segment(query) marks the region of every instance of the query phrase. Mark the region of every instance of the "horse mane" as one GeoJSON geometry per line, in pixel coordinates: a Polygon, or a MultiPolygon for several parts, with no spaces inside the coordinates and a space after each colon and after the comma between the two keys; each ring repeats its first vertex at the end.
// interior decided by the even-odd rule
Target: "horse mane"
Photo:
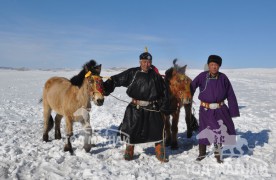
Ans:
{"type": "Polygon", "coordinates": [[[166,70],[165,75],[165,80],[169,80],[168,81],[172,78],[172,74],[174,69],[172,66],[170,69],[166,70]]]}
{"type": "Polygon", "coordinates": [[[70,80],[71,84],[75,86],[78,86],[80,88],[82,86],[85,76],[85,74],[89,71],[93,72],[91,73],[93,74],[97,74],[98,76],[97,70],[96,72],[95,67],[97,64],[95,60],[90,60],[90,61],[83,65],[83,69],[80,71],[78,75],[73,76],[70,80]]]}
{"type": "Polygon", "coordinates": [[[174,59],[173,62],[174,67],[177,71],[179,73],[185,75],[187,65],[186,65],[182,67],[177,64],[176,65],[177,59],[174,59]]]}
{"type": "Polygon", "coordinates": [[[185,74],[185,73],[187,65],[186,65],[182,67],[177,64],[176,65],[177,60],[176,57],[173,61],[173,67],[169,68],[171,69],[166,70],[165,75],[165,80],[169,80],[168,81],[172,78],[173,74],[173,72],[175,69],[178,73],[186,75],[185,74]]]}

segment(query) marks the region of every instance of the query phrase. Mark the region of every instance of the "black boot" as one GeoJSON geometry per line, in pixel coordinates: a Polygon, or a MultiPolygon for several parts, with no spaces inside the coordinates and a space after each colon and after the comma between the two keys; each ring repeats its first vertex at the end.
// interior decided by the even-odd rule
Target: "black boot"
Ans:
{"type": "Polygon", "coordinates": [[[215,153],[214,151],[215,157],[218,163],[223,163],[223,161],[221,159],[221,145],[217,145],[216,143],[215,148],[215,153]]]}
{"type": "Polygon", "coordinates": [[[199,144],[199,155],[196,160],[199,161],[200,161],[206,157],[206,145],[202,144],[199,144]]]}

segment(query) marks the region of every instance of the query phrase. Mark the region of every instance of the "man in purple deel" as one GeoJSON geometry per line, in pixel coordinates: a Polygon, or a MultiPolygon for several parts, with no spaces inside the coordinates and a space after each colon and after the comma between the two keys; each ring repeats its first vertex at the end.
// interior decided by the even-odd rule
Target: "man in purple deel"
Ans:
{"type": "Polygon", "coordinates": [[[210,55],[207,62],[209,70],[201,73],[192,81],[191,86],[191,91],[193,95],[195,91],[199,87],[200,92],[198,98],[201,102],[200,101],[199,120],[199,132],[196,139],[199,139],[199,157],[195,160],[200,161],[205,158],[206,154],[206,145],[214,144],[215,148],[215,157],[218,163],[222,163],[221,156],[221,144],[235,144],[235,134],[236,136],[235,127],[232,118],[240,116],[237,100],[234,91],[230,82],[226,75],[218,71],[222,63],[222,57],[215,55],[210,55]],[[228,108],[224,101],[227,99],[228,103],[228,108]]]}

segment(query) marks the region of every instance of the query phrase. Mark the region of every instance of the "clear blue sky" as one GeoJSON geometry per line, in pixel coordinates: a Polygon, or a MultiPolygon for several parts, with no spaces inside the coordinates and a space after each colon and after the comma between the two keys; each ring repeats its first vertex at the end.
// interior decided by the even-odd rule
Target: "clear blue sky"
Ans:
{"type": "Polygon", "coordinates": [[[87,60],[96,59],[104,68],[117,67],[130,67],[138,65],[139,54],[143,52],[146,45],[153,56],[153,64],[162,69],[170,67],[174,58],[178,58],[181,65],[187,64],[191,68],[198,68],[202,69],[210,54],[219,54],[223,59],[223,68],[276,68],[276,0],[270,0],[150,0],[141,0],[137,1],[125,0],[78,0],[0,0],[0,66],[13,67],[48,68],[80,68],[87,60]]]}

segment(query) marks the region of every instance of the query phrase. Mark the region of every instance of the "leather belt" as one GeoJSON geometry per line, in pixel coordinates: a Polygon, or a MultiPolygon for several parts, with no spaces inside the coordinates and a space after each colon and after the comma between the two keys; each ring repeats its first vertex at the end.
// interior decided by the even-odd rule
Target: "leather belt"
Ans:
{"type": "Polygon", "coordinates": [[[154,102],[158,102],[156,101],[146,101],[140,100],[132,99],[132,103],[135,105],[140,106],[147,106],[154,103],[154,102]]]}
{"type": "Polygon", "coordinates": [[[200,105],[205,108],[210,109],[217,109],[223,106],[224,105],[224,101],[217,103],[209,103],[203,102],[201,101],[200,105]]]}

